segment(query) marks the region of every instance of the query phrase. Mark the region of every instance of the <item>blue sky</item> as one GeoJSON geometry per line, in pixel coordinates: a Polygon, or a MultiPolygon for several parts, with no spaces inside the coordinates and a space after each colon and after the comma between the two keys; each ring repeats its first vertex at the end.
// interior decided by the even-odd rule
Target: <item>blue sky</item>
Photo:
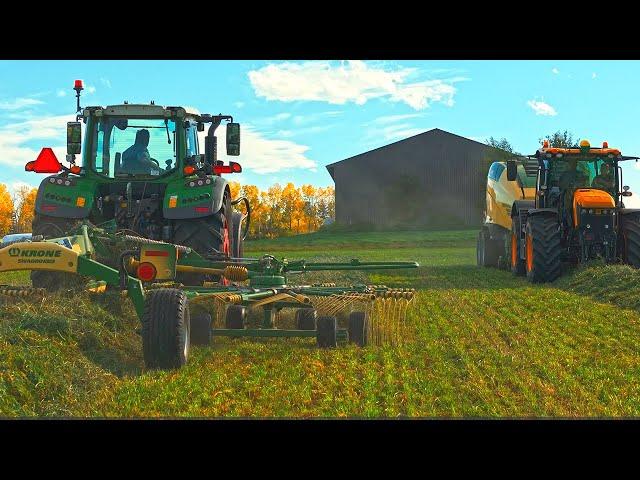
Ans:
{"type": "MultiPolygon", "coordinates": [[[[640,94],[637,88],[640,61],[245,61],[0,61],[0,182],[16,187],[23,183],[37,185],[43,176],[24,172],[24,163],[34,158],[42,147],[51,145],[60,156],[64,154],[65,122],[73,116],[75,107],[73,79],[84,79],[83,105],[109,105],[123,102],[191,106],[203,113],[229,113],[242,124],[242,154],[238,159],[245,171],[232,179],[266,188],[275,182],[311,183],[320,186],[333,185],[325,165],[436,127],[480,141],[490,136],[507,138],[521,153],[533,153],[538,146],[538,137],[564,128],[596,145],[606,140],[627,155],[640,155],[640,141],[636,119],[640,108],[640,94]]],[[[630,163],[624,168],[625,182],[640,195],[640,164],[630,163]]]]}

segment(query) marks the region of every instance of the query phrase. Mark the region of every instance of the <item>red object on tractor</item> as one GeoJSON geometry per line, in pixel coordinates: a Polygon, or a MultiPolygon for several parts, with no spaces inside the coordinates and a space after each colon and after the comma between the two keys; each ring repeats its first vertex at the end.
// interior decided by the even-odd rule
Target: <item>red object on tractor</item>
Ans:
{"type": "Polygon", "coordinates": [[[48,147],[44,147],[41,151],[36,160],[28,162],[25,166],[25,171],[32,171],[38,173],[57,173],[62,171],[62,166],[55,155],[52,149],[48,147]]]}

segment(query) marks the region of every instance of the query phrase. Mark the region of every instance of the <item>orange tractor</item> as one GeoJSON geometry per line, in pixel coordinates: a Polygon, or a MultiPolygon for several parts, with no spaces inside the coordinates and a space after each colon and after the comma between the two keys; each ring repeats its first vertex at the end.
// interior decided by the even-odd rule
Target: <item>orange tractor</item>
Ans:
{"type": "MultiPolygon", "coordinates": [[[[524,163],[536,168],[535,183],[531,182],[533,175],[527,177],[533,200],[525,197],[526,189],[522,188],[523,198],[513,200],[510,210],[511,226],[509,238],[504,249],[504,254],[510,261],[511,270],[518,275],[526,275],[530,282],[550,282],[561,276],[563,264],[574,264],[600,258],[608,263],[621,262],[640,268],[640,209],[625,208],[622,198],[632,196],[628,186],[623,187],[621,161],[638,160],[638,157],[623,156],[618,149],[609,148],[606,141],[601,148],[592,148],[587,140],[582,140],[578,146],[571,148],[551,148],[546,140],[534,155],[526,157],[524,163]]],[[[507,181],[521,183],[518,161],[509,159],[505,166],[507,181]]]]}

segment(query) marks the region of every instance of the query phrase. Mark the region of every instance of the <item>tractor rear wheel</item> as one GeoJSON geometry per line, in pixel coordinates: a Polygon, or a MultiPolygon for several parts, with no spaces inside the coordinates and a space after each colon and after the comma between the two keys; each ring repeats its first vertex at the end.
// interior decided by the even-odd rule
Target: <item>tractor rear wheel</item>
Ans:
{"type": "MultiPolygon", "coordinates": [[[[32,286],[36,288],[44,288],[48,291],[52,292],[63,289],[78,288],[84,283],[82,277],[71,273],[61,272],[39,271],[31,271],[30,277],[31,277],[32,286]]],[[[42,235],[46,239],[61,237],[66,235],[79,224],[79,220],[47,216],[36,213],[32,222],[32,236],[42,235]]]]}
{"type": "MultiPolygon", "coordinates": [[[[174,243],[192,248],[200,255],[204,256],[218,252],[231,256],[233,251],[233,239],[231,234],[232,216],[232,208],[229,194],[225,192],[221,208],[215,214],[199,219],[188,219],[176,221],[173,239],[174,243]]],[[[177,281],[186,285],[201,285],[207,279],[207,275],[196,273],[181,273],[176,276],[177,281]]],[[[216,276],[212,281],[219,281],[220,277],[216,276]]]]}
{"type": "Polygon", "coordinates": [[[186,294],[182,290],[165,288],[161,289],[150,290],[147,294],[142,322],[143,355],[146,367],[152,369],[173,369],[182,367],[187,362],[190,346],[190,313],[186,294]]]}
{"type": "Polygon", "coordinates": [[[323,348],[332,348],[337,346],[337,318],[334,316],[321,316],[317,318],[317,326],[316,335],[318,347],[323,348]]]}
{"type": "Polygon", "coordinates": [[[316,330],[317,312],[314,308],[300,308],[296,310],[295,317],[295,322],[297,330],[316,330]]]}
{"type": "Polygon", "coordinates": [[[637,217],[625,218],[624,219],[621,228],[621,238],[622,242],[621,249],[621,256],[624,262],[636,268],[640,268],[640,222],[637,217]]]}
{"type": "Polygon", "coordinates": [[[243,252],[242,225],[243,215],[238,212],[233,212],[232,219],[232,229],[231,233],[232,243],[232,256],[238,258],[243,258],[243,252]]]}
{"type": "Polygon", "coordinates": [[[528,280],[533,283],[537,283],[552,282],[560,276],[561,272],[561,242],[559,226],[557,219],[549,216],[534,216],[528,218],[526,229],[526,270],[528,280]]]}
{"type": "Polygon", "coordinates": [[[349,343],[354,343],[359,346],[362,347],[366,346],[368,342],[368,318],[366,313],[361,311],[351,312],[348,321],[348,325],[349,343]]]}
{"type": "Polygon", "coordinates": [[[512,228],[509,237],[509,248],[507,251],[509,252],[510,260],[511,272],[515,275],[521,276],[526,274],[526,261],[520,258],[519,252],[520,244],[520,234],[519,221],[514,217],[512,220],[512,228]]]}

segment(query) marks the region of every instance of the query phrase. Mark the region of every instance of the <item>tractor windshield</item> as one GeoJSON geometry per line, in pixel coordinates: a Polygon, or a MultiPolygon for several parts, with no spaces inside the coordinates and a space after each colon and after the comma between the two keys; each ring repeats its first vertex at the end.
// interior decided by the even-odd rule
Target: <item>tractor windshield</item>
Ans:
{"type": "Polygon", "coordinates": [[[92,144],[93,148],[91,161],[92,167],[97,173],[113,178],[141,177],[146,178],[159,176],[174,170],[176,166],[176,145],[175,124],[173,120],[146,118],[138,119],[108,116],[98,119],[92,144]]]}
{"type": "Polygon", "coordinates": [[[613,160],[594,157],[567,156],[563,158],[554,159],[550,161],[545,160],[548,166],[548,187],[558,187],[562,190],[580,188],[595,188],[611,192],[616,192],[615,164],[613,160]]]}

